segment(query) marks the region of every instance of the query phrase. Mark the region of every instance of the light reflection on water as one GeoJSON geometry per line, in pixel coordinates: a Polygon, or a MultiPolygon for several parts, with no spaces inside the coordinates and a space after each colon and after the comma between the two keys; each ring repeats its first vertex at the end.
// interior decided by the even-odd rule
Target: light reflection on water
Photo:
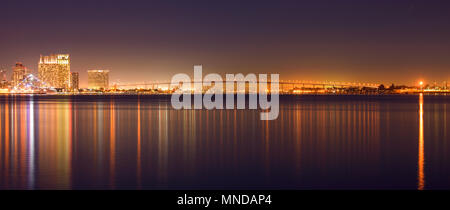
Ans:
{"type": "Polygon", "coordinates": [[[425,179],[424,168],[425,164],[424,155],[424,136],[423,117],[423,94],[420,94],[419,99],[419,126],[419,144],[418,149],[419,147],[418,156],[418,190],[423,190],[425,186],[425,179]]]}
{"type": "Polygon", "coordinates": [[[100,97],[12,96],[0,96],[0,189],[243,189],[450,189],[450,165],[447,114],[449,99],[437,96],[355,96],[351,97],[317,96],[282,97],[280,103],[280,115],[276,121],[259,121],[260,110],[173,110],[170,105],[170,98],[159,96],[100,97]]]}

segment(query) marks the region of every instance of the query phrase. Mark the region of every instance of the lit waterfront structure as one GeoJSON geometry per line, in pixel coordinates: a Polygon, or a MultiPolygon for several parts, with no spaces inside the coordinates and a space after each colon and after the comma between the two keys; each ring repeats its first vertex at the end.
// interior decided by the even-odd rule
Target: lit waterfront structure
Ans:
{"type": "Polygon", "coordinates": [[[17,62],[13,68],[12,81],[11,80],[12,84],[10,85],[15,86],[21,82],[29,72],[29,71],[22,63],[18,62],[17,62]]]}
{"type": "Polygon", "coordinates": [[[79,73],[77,72],[71,72],[71,87],[72,91],[78,91],[79,87],[79,73]]]}
{"type": "Polygon", "coordinates": [[[91,89],[98,89],[96,90],[103,89],[108,89],[109,87],[109,70],[88,70],[88,88],[91,89]]]}
{"type": "Polygon", "coordinates": [[[40,80],[44,82],[48,85],[55,88],[62,89],[69,89],[70,85],[70,59],[68,54],[54,54],[47,56],[40,56],[40,60],[38,66],[38,76],[40,80]]]}

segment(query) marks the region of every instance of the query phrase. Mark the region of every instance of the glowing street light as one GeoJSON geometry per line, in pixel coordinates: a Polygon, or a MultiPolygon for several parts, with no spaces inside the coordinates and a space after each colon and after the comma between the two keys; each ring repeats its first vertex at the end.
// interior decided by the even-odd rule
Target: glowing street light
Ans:
{"type": "Polygon", "coordinates": [[[423,81],[419,81],[419,85],[422,92],[423,91],[423,87],[424,83],[423,81]]]}

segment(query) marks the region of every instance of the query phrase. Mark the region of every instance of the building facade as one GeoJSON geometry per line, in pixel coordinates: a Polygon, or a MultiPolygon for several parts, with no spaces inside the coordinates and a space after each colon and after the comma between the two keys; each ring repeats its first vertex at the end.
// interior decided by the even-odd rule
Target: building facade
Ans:
{"type": "Polygon", "coordinates": [[[53,54],[48,56],[40,56],[40,60],[38,66],[38,77],[41,81],[45,83],[46,86],[55,88],[64,89],[70,89],[70,58],[68,54],[53,54]]]}
{"type": "Polygon", "coordinates": [[[97,89],[95,90],[104,89],[108,89],[109,87],[109,70],[88,70],[88,88],[91,89],[97,89]]]}
{"type": "Polygon", "coordinates": [[[79,73],[77,72],[72,72],[71,75],[71,90],[74,91],[78,91],[79,89],[79,73]]]}
{"type": "Polygon", "coordinates": [[[7,73],[6,70],[7,69],[1,69],[0,72],[0,88],[7,88],[8,84],[6,73],[7,73]]]}
{"type": "Polygon", "coordinates": [[[13,71],[11,83],[12,86],[16,86],[18,84],[24,79],[27,74],[29,74],[29,70],[22,64],[23,63],[17,62],[13,68],[13,71]]]}
{"type": "Polygon", "coordinates": [[[8,80],[7,79],[6,74],[6,72],[7,74],[6,69],[0,69],[0,81],[8,80]]]}

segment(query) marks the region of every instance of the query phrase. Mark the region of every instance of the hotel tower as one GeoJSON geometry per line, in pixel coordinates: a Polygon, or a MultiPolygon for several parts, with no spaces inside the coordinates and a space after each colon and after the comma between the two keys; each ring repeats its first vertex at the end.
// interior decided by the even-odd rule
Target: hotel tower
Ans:
{"type": "Polygon", "coordinates": [[[38,75],[40,80],[44,82],[47,86],[62,89],[66,89],[66,90],[70,88],[70,60],[68,54],[54,54],[47,56],[40,56],[40,59],[38,67],[38,75]]]}
{"type": "Polygon", "coordinates": [[[99,90],[101,89],[105,90],[109,88],[109,70],[88,70],[88,88],[91,89],[95,89],[99,90]]]}

